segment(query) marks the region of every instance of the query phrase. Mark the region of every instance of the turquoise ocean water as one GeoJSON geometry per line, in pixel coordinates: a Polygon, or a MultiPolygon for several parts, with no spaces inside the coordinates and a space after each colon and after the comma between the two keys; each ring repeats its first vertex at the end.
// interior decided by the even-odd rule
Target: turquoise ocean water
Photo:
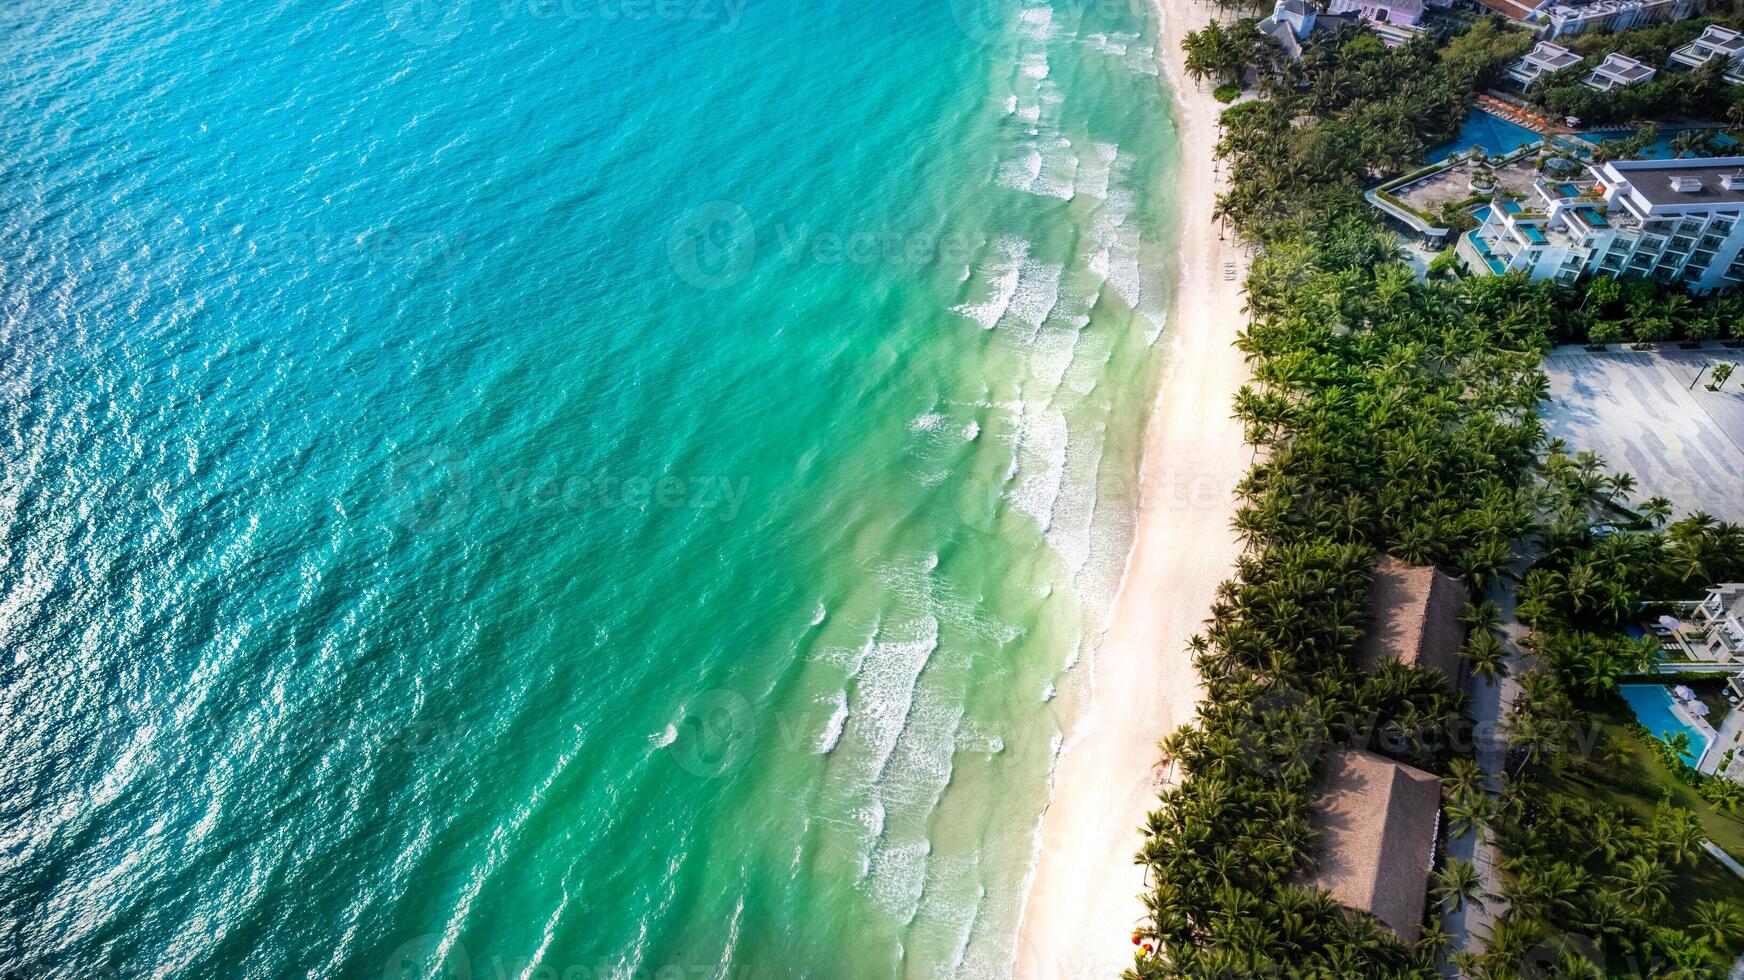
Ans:
{"type": "Polygon", "coordinates": [[[1142,425],[1166,351],[1172,134],[1143,6],[738,0],[348,0],[23,3],[0,15],[0,792],[0,974],[83,976],[998,976],[1007,972],[1061,731],[1091,702],[1087,676],[1128,547],[1142,425]]]}

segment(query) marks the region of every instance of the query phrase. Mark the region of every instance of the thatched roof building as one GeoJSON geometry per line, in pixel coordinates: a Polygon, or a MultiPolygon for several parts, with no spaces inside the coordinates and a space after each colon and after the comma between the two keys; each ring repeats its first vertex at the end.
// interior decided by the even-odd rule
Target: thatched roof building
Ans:
{"type": "Polygon", "coordinates": [[[1461,583],[1431,566],[1411,566],[1387,555],[1377,564],[1369,591],[1368,606],[1371,622],[1368,631],[1354,653],[1357,664],[1371,671],[1392,660],[1438,670],[1451,679],[1457,676],[1463,633],[1457,613],[1467,598],[1461,583]]]}
{"type": "Polygon", "coordinates": [[[1331,748],[1324,759],[1320,796],[1312,822],[1319,835],[1317,871],[1310,883],[1327,890],[1342,905],[1374,916],[1408,943],[1417,939],[1424,913],[1439,816],[1440,780],[1433,775],[1366,751],[1331,748]]]}

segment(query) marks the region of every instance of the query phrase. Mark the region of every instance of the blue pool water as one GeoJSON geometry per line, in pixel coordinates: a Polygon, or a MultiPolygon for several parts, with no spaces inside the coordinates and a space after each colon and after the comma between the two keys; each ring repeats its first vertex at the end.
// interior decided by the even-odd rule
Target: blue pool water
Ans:
{"type": "Polygon", "coordinates": [[[1691,766],[1695,766],[1708,746],[1708,737],[1680,719],[1672,710],[1673,698],[1666,687],[1655,684],[1634,684],[1619,686],[1620,692],[1635,714],[1638,721],[1656,737],[1662,738],[1666,732],[1684,731],[1689,739],[1689,746],[1680,756],[1691,766]]]}
{"type": "Polygon", "coordinates": [[[1503,155],[1542,139],[1539,134],[1489,113],[1474,109],[1469,111],[1459,134],[1455,139],[1426,151],[1426,161],[1439,161],[1454,153],[1468,150],[1475,146],[1482,146],[1492,156],[1503,155]]]}
{"type": "MultiPolygon", "coordinates": [[[[1642,150],[1638,156],[1644,159],[1673,159],[1676,155],[1672,147],[1673,142],[1682,132],[1677,130],[1663,131],[1655,141],[1642,150]]],[[[1596,145],[1605,140],[1621,140],[1630,137],[1630,132],[1604,131],[1577,134],[1596,145]]],[[[1714,145],[1716,149],[1727,149],[1736,145],[1728,138],[1721,134],[1716,139],[1714,145]]]]}

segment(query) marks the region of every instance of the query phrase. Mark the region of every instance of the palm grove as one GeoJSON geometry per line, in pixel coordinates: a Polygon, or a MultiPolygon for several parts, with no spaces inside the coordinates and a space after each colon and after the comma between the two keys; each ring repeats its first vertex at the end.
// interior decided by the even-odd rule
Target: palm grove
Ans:
{"type": "MultiPolygon", "coordinates": [[[[1267,39],[1243,25],[1208,28],[1185,42],[1193,72],[1224,84],[1259,66],[1264,96],[1226,110],[1218,151],[1232,178],[1216,209],[1245,238],[1265,245],[1247,280],[1249,324],[1237,339],[1254,375],[1234,406],[1257,460],[1240,487],[1235,528],[1247,547],[1192,651],[1206,689],[1195,723],[1167,736],[1162,749],[1176,776],[1143,830],[1149,921],[1140,934],[1156,951],[1138,956],[1131,974],[1145,978],[1219,976],[1439,976],[1440,913],[1485,900],[1475,868],[1454,860],[1439,869],[1427,930],[1411,945],[1305,883],[1316,859],[1310,816],[1324,747],[1355,744],[1442,775],[1450,833],[1491,829],[1506,852],[1505,912],[1485,953],[1457,957],[1469,977],[1509,977],[1546,958],[1565,976],[1603,975],[1597,963],[1654,975],[1701,975],[1737,937],[1738,910],[1724,904],[1669,910],[1668,892],[1699,840],[1690,811],[1666,805],[1642,815],[1554,791],[1546,779],[1578,744],[1584,706],[1640,665],[1640,651],[1588,640],[1650,587],[1705,581],[1736,528],[1661,530],[1660,501],[1646,517],[1624,509],[1627,478],[1610,482],[1547,443],[1535,411],[1548,390],[1539,362],[1553,337],[1570,330],[1571,304],[1563,288],[1513,277],[1418,282],[1361,205],[1360,186],[1374,175],[1420,162],[1422,149],[1453,134],[1473,98],[1526,43],[1525,36],[1484,21],[1439,45],[1427,37],[1391,50],[1356,30],[1314,36],[1299,63],[1281,66],[1267,39]],[[1368,674],[1350,660],[1365,628],[1365,595],[1377,555],[1439,565],[1481,593],[1510,573],[1526,546],[1548,554],[1525,599],[1545,602],[1545,635],[1560,643],[1521,679],[1526,702],[1507,720],[1511,775],[1493,797],[1471,757],[1472,733],[1465,700],[1441,675],[1397,663],[1368,674]],[[1570,548],[1594,547],[1593,524],[1635,515],[1642,530],[1623,533],[1643,568],[1601,613],[1542,583],[1567,581],[1570,548]],[[1707,556],[1708,565],[1674,567],[1690,549],[1707,556]]],[[[1505,668],[1492,605],[1482,601],[1465,609],[1467,659],[1479,676],[1493,679],[1505,668]]]]}

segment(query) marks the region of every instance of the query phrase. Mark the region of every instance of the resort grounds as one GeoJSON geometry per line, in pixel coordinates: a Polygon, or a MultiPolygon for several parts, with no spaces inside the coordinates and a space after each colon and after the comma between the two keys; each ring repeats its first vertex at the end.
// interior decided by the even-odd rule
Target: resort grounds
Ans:
{"type": "Polygon", "coordinates": [[[1736,377],[1714,392],[1706,388],[1715,364],[1744,362],[1744,352],[1709,343],[1699,350],[1683,350],[1667,344],[1654,351],[1615,349],[1596,353],[1575,345],[1557,348],[1544,360],[1552,395],[1542,414],[1549,436],[1565,440],[1570,446],[1595,451],[1617,469],[1634,475],[1639,484],[1637,500],[1662,495],[1686,510],[1706,512],[1724,521],[1744,522],[1744,385],[1736,377]]]}

